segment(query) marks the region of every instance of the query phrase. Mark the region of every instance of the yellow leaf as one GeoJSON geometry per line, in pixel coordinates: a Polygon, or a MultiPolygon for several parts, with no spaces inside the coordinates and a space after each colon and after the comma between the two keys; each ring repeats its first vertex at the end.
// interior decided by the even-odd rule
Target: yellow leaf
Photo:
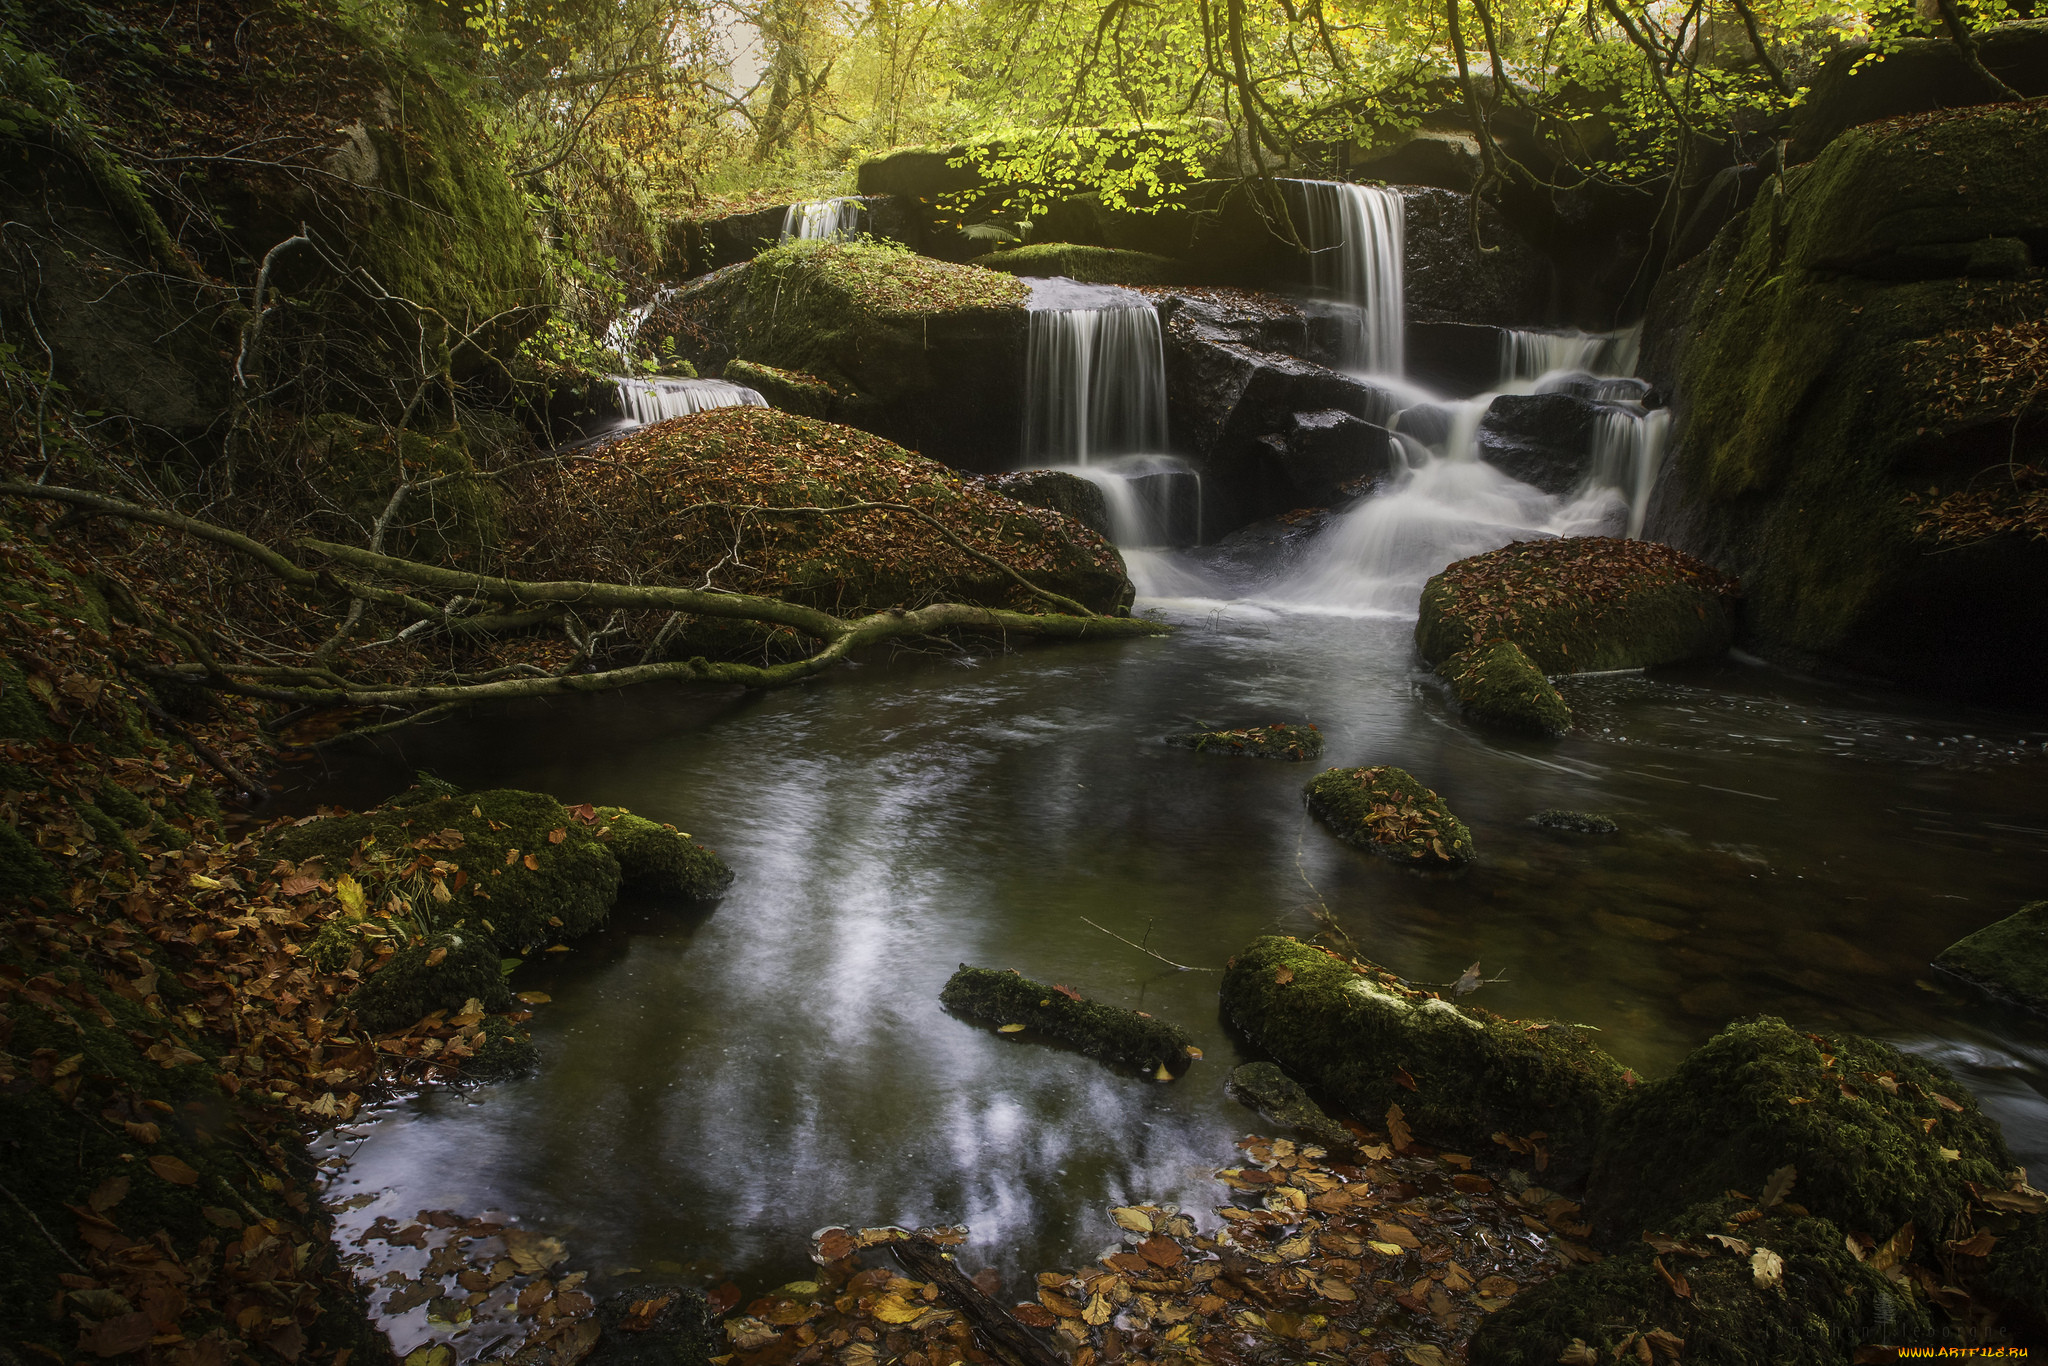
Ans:
{"type": "Polygon", "coordinates": [[[1026,1026],[1020,1023],[1009,1023],[998,1026],[998,1032],[1008,1034],[1020,1032],[1025,1029],[1026,1026]]]}
{"type": "Polygon", "coordinates": [[[877,1300],[872,1311],[873,1316],[880,1321],[889,1324],[907,1324],[921,1317],[930,1308],[921,1301],[914,1302],[905,1300],[891,1291],[877,1300]]]}
{"type": "Polygon", "coordinates": [[[1193,1044],[1186,1046],[1186,1052],[1189,1058],[1193,1060],[1201,1060],[1204,1056],[1202,1050],[1193,1044]]]}
{"type": "Polygon", "coordinates": [[[1385,1256],[1400,1256],[1405,1251],[1402,1247],[1395,1243],[1372,1240],[1367,1243],[1373,1250],[1385,1256]]]}
{"type": "Polygon", "coordinates": [[[1120,1207],[1111,1209],[1112,1220],[1120,1227],[1133,1232],[1150,1233],[1154,1231],[1154,1225],[1150,1215],[1146,1211],[1133,1207],[1120,1207]]]}
{"type": "Polygon", "coordinates": [[[351,915],[360,917],[366,912],[367,901],[363,888],[351,875],[344,873],[335,879],[335,894],[346,912],[351,915]]]}
{"type": "Polygon", "coordinates": [[[549,1003],[552,998],[548,993],[536,990],[517,993],[516,999],[524,1003],[530,1005],[549,1003]]]}
{"type": "Polygon", "coordinates": [[[1083,1321],[1093,1326],[1105,1325],[1115,1313],[1114,1306],[1106,1295],[1098,1293],[1090,1296],[1082,1315],[1083,1321]]]}

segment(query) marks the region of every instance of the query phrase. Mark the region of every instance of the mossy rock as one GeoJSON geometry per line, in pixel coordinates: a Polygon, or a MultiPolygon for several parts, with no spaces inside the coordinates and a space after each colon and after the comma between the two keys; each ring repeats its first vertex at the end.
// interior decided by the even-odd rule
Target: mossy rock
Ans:
{"type": "Polygon", "coordinates": [[[1322,1109],[1301,1085],[1288,1076],[1282,1068],[1272,1062],[1254,1062],[1237,1067],[1230,1073],[1230,1087],[1239,1098],[1278,1123],[1286,1125],[1327,1148],[1340,1151],[1357,1148],[1358,1139],[1322,1109]]]}
{"type": "Polygon", "coordinates": [[[1656,1251],[1640,1242],[1597,1264],[1576,1268],[1523,1291],[1481,1323],[1467,1350],[1471,1366],[1554,1366],[1575,1341],[1592,1348],[1599,1362],[1637,1359],[1623,1348],[1643,1333],[1662,1332],[1684,1341],[1681,1359],[1691,1366],[1841,1366],[1861,1344],[1914,1345],[1941,1341],[1925,1300],[1851,1256],[1835,1223],[1779,1208],[1763,1219],[1739,1225],[1727,1221],[1754,1204],[1724,1199],[1695,1206],[1671,1225],[1657,1230],[1708,1255],[1656,1251]],[[1779,1285],[1760,1288],[1749,1257],[1706,1240],[1714,1232],[1775,1253],[1782,1259],[1779,1285]],[[1656,1266],[1660,1259],[1666,1270],[1682,1278],[1691,1294],[1679,1297],[1656,1266]]]}
{"type": "Polygon", "coordinates": [[[1209,729],[1169,734],[1163,738],[1166,744],[1202,752],[1293,761],[1308,761],[1321,757],[1326,745],[1319,728],[1310,725],[1274,724],[1236,729],[1209,729]]]}
{"type": "Polygon", "coordinates": [[[588,933],[605,923],[621,883],[620,863],[594,828],[549,796],[514,789],[454,795],[422,793],[372,812],[324,818],[277,831],[266,844],[265,855],[301,863],[318,858],[330,877],[348,869],[359,850],[369,861],[354,870],[373,908],[382,905],[385,884],[420,855],[452,863],[465,875],[445,905],[421,896],[414,904],[439,929],[465,928],[471,936],[488,933],[502,950],[514,952],[588,933]]]}
{"type": "Polygon", "coordinates": [[[488,934],[451,931],[399,950],[342,1000],[365,1028],[378,1033],[407,1028],[434,1011],[458,1011],[469,999],[476,999],[487,1012],[509,1010],[513,1001],[502,972],[499,951],[488,934]]]}
{"type": "Polygon", "coordinates": [[[1520,542],[1454,563],[1424,586],[1415,638],[1425,660],[1437,667],[1478,645],[1504,641],[1516,645],[1536,671],[1549,675],[1644,667],[1712,656],[1724,652],[1733,639],[1738,585],[1708,565],[1667,545],[1600,536],[1520,542]]]}
{"type": "Polygon", "coordinates": [[[726,364],[722,377],[727,381],[754,389],[774,408],[814,418],[829,419],[834,417],[841,395],[829,382],[803,371],[780,368],[756,361],[736,359],[726,364]]]}
{"type": "Polygon", "coordinates": [[[1628,1089],[1622,1066],[1569,1025],[1507,1020],[1412,988],[1392,974],[1289,938],[1263,937],[1236,953],[1223,977],[1220,1002],[1225,1017],[1293,1076],[1368,1123],[1376,1124],[1397,1103],[1414,1132],[1430,1142],[1476,1151],[1492,1148],[1494,1133],[1544,1134],[1552,1172],[1584,1170],[1605,1115],[1628,1089]]]}
{"type": "Polygon", "coordinates": [[[2022,907],[2018,912],[1952,944],[1933,960],[1935,966],[1990,994],[2037,1013],[2048,1015],[2048,901],[2038,901],[2022,907]]]}
{"type": "Polygon", "coordinates": [[[1596,813],[1552,808],[1538,813],[1530,819],[1532,823],[1542,828],[1573,834],[1594,836],[1614,834],[1620,829],[1618,823],[1606,816],[1596,813]]]}
{"type": "Polygon", "coordinates": [[[2003,1191],[2015,1163],[1996,1125],[1952,1074],[1882,1043],[1852,1035],[1821,1037],[1798,1032],[1776,1017],[1763,1017],[1731,1025],[1685,1058],[1670,1077],[1634,1088],[1616,1109],[1601,1140],[1587,1192],[1596,1228],[1608,1240],[1625,1243],[1678,1217],[1686,1208],[1732,1189],[1758,1196],[1773,1172],[1792,1165],[1798,1175],[1791,1199],[1849,1232],[1885,1241],[1909,1220],[1931,1237],[1957,1228],[1974,1203],[1969,1183],[2003,1191]]]}
{"type": "Polygon", "coordinates": [[[1456,866],[1469,862],[1474,855],[1471,835],[1436,794],[1400,768],[1376,767],[1325,770],[1309,783],[1304,793],[1308,809],[1346,843],[1401,863],[1419,866],[1456,866]]]}
{"type": "Polygon", "coordinates": [[[1106,498],[1100,486],[1068,471],[1037,469],[1007,472],[988,477],[985,482],[989,489],[1018,501],[1058,512],[1078,522],[1106,540],[1111,539],[1112,527],[1106,498]]]}
{"type": "Polygon", "coordinates": [[[31,841],[12,825],[0,821],[0,900],[14,904],[36,896],[49,903],[61,895],[64,885],[56,869],[31,841]]]}
{"type": "Polygon", "coordinates": [[[594,1348],[584,1360],[583,1366],[704,1366],[728,1350],[728,1342],[703,1294],[695,1289],[677,1286],[647,1286],[618,1291],[598,1302],[598,1321],[603,1330],[594,1348]],[[659,1298],[665,1301],[650,1323],[645,1317],[645,1302],[659,1298]]]}
{"type": "Polygon", "coordinates": [[[528,1036],[508,1034],[500,1027],[489,1030],[482,1046],[460,1062],[460,1076],[463,1081],[482,1083],[499,1082],[530,1076],[539,1068],[540,1052],[528,1036]]]}
{"type": "MultiPolygon", "coordinates": [[[[410,431],[396,433],[343,414],[327,413],[306,420],[298,430],[306,480],[324,505],[338,508],[353,525],[344,529],[352,533],[368,527],[385,513],[394,490],[402,481],[475,474],[475,465],[455,435],[433,436],[410,431]]],[[[502,539],[502,496],[494,482],[478,478],[457,477],[410,496],[386,531],[388,552],[429,561],[472,561],[497,547],[502,539]]]]}
{"type": "Polygon", "coordinates": [[[693,842],[687,834],[615,807],[598,807],[599,834],[619,863],[625,892],[656,897],[678,897],[693,901],[711,901],[722,895],[733,880],[733,873],[714,851],[693,842]]]}
{"type": "Polygon", "coordinates": [[[949,1011],[1000,1026],[1016,1024],[1074,1045],[1079,1051],[1103,1061],[1152,1071],[1161,1067],[1176,1076],[1201,1055],[1184,1029],[1143,1013],[1081,999],[1065,990],[1026,979],[1015,972],[984,969],[962,965],[944,986],[939,1000],[949,1011]]]}
{"type": "Polygon", "coordinates": [[[1026,277],[1064,276],[1080,282],[1129,286],[1170,286],[1190,283],[1189,267],[1174,258],[1145,252],[1067,243],[1036,243],[977,257],[974,264],[995,271],[1026,277]]]}
{"type": "Polygon", "coordinates": [[[1439,665],[1437,671],[1450,685],[1463,713],[1472,720],[1504,730],[1550,737],[1562,736],[1573,723],[1570,708],[1542,670],[1536,667],[1522,649],[1511,641],[1497,640],[1479,644],[1453,655],[1439,665]]]}

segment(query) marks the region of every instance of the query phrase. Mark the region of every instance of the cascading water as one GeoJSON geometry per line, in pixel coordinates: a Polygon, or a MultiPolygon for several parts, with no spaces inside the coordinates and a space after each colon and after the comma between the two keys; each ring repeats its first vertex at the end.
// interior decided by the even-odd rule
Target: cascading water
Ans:
{"type": "Polygon", "coordinates": [[[1405,215],[1401,196],[1387,189],[1327,181],[1297,181],[1305,202],[1305,224],[1314,284],[1332,294],[1345,312],[1341,367],[1381,375],[1398,375],[1404,372],[1405,303],[1404,298],[1405,215]]]}
{"type": "Polygon", "coordinates": [[[1649,496],[1662,460],[1670,422],[1669,409],[1642,410],[1639,404],[1613,407],[1602,413],[1596,426],[1588,480],[1589,487],[1621,489],[1627,498],[1627,537],[1640,538],[1646,517],[1649,496]]]}
{"type": "Polygon", "coordinates": [[[768,406],[761,394],[750,388],[721,380],[618,377],[617,381],[619,401],[629,426],[641,426],[675,417],[731,406],[768,406]]]}
{"type": "Polygon", "coordinates": [[[1582,373],[1597,376],[1628,376],[1634,373],[1640,348],[1640,327],[1613,333],[1555,332],[1514,329],[1502,329],[1500,352],[1500,379],[1503,386],[1526,380],[1537,380],[1556,373],[1582,373]]]}
{"type": "Polygon", "coordinates": [[[861,201],[853,197],[836,197],[827,199],[792,204],[786,209],[778,244],[796,240],[844,240],[858,236],[861,201]]]}

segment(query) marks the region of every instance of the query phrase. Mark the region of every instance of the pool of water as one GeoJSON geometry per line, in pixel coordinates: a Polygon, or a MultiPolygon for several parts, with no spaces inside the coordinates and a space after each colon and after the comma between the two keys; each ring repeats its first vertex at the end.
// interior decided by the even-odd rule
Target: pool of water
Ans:
{"type": "Polygon", "coordinates": [[[626,907],[605,933],[523,966],[514,985],[552,994],[532,1023],[545,1062],[533,1078],[398,1100],[369,1123],[335,1194],[376,1194],[349,1222],[429,1208],[502,1212],[564,1239],[580,1267],[736,1277],[751,1292],[802,1273],[808,1232],[827,1224],[969,1224],[963,1260],[1016,1274],[1090,1259],[1116,1238],[1106,1207],[1135,1200],[1216,1203],[1207,1175],[1260,1120],[1226,1094],[1227,1071],[1246,1056],[1217,1016],[1215,969],[1256,934],[1314,934],[1313,907],[1326,904],[1365,954],[1422,983],[1448,983],[1475,960],[1492,981],[1474,1000],[1498,1012],[1590,1023],[1617,1057],[1653,1077],[1731,1018],[1771,1011],[1807,1027],[1866,1031],[1951,1066],[1997,1118],[2038,1182],[2048,1181],[2048,1028],[1951,988],[1927,964],[1944,945],[2048,893],[2048,731],[2024,719],[1933,707],[1742,664],[1580,678],[1561,684],[1582,728],[1558,743],[1501,739],[1461,724],[1412,656],[1412,621],[1182,600],[1163,607],[1180,629],[1162,640],[1030,649],[990,658],[899,652],[779,694],[713,697],[653,689],[500,711],[424,729],[319,781],[302,800],[374,801],[415,764],[466,786],[519,785],[671,820],[723,853],[738,881],[713,911],[626,907]],[[1436,788],[1473,830],[1479,859],[1457,874],[1420,874],[1350,850],[1303,816],[1300,788],[1318,767],[1197,754],[1159,743],[1171,729],[1311,721],[1329,738],[1325,764],[1394,763],[1436,788]],[[959,963],[1013,969],[1181,1023],[1207,1058],[1165,1085],[948,1017],[936,996],[959,963]],[[1606,812],[1623,830],[1604,840],[1554,834],[1527,821],[1547,806],[1606,812]],[[1088,926],[1085,918],[1193,969],[1178,972],[1088,926]]]}

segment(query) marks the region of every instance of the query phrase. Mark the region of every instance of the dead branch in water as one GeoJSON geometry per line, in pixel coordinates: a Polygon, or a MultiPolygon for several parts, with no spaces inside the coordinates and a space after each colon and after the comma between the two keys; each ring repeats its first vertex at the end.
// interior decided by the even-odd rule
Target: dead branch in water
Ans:
{"type": "Polygon", "coordinates": [[[1176,962],[1152,951],[1144,945],[1130,940],[1109,930],[1086,917],[1081,917],[1082,921],[1101,932],[1179,971],[1186,972],[1215,972],[1220,970],[1213,968],[1194,967],[1176,962]]]}

